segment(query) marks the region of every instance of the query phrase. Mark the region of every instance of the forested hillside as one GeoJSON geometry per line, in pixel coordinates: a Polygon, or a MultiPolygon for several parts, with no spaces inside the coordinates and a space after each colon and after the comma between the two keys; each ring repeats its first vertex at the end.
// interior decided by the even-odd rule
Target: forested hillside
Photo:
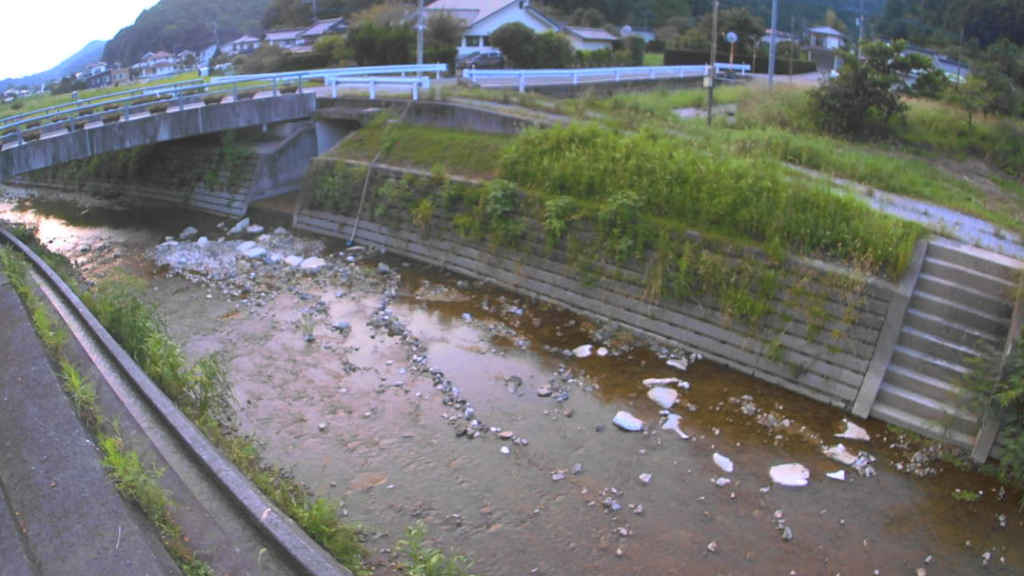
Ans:
{"type": "Polygon", "coordinates": [[[133,25],[123,29],[105,46],[104,59],[109,62],[133,63],[148,51],[164,50],[168,51],[195,50],[204,48],[215,42],[224,43],[246,33],[260,33],[261,27],[260,22],[271,0],[162,0],[153,7],[142,12],[133,25]]]}
{"type": "Polygon", "coordinates": [[[904,38],[913,43],[939,46],[953,44],[958,41],[961,27],[967,41],[975,40],[982,49],[1004,37],[1018,46],[1024,43],[1024,0],[888,0],[877,29],[880,35],[890,38],[904,38]]]}

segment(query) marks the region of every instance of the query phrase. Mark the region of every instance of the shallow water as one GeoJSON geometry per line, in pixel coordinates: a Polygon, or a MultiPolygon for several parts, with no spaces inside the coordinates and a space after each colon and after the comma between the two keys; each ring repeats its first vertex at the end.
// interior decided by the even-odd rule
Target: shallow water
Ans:
{"type": "MultiPolygon", "coordinates": [[[[192,357],[218,350],[227,358],[244,428],[265,440],[268,460],[293,469],[314,491],[342,499],[348,516],[376,534],[367,545],[386,552],[414,520],[425,519],[437,544],[471,553],[476,574],[757,574],[912,574],[921,566],[931,574],[1022,574],[1022,524],[1013,493],[1000,502],[995,480],[939,462],[937,475],[921,479],[896,470],[910,456],[894,446],[897,437],[877,421],[860,422],[873,436],[872,442],[845,441],[847,448],[873,453],[878,476],[866,478],[820,454],[819,443],[834,444],[845,414],[705,360],[681,373],[645,346],[627,347],[623,355],[568,357],[562,352],[594,341],[589,320],[410,261],[389,257],[384,260],[402,275],[397,297],[389,307],[426,349],[427,364],[443,371],[475,409],[475,418],[529,441],[524,447],[487,432],[473,440],[455,436],[454,413],[427,374],[416,374],[406,345],[366,325],[382,300],[383,285],[371,260],[364,275],[343,287],[301,281],[310,301],[284,291],[256,315],[236,301],[181,279],[152,275],[152,292],[171,330],[192,357]],[[692,383],[675,408],[690,442],[659,428],[659,407],[645,397],[644,378],[679,377],[692,383]],[[810,484],[803,488],[770,487],[769,467],[795,461],[811,469],[810,484]],[[330,304],[311,344],[303,341],[295,324],[300,311],[320,297],[330,304]],[[729,399],[749,395],[760,414],[771,412],[791,425],[769,429],[729,399]],[[655,433],[625,433],[610,424],[618,409],[642,418],[655,433]],[[564,402],[535,393],[552,381],[570,394],[564,402]],[[985,492],[977,503],[959,502],[950,496],[955,489],[985,492]],[[737,469],[726,475],[711,459],[716,452],[731,458],[737,469]],[[328,328],[335,319],[351,322],[352,332],[346,337],[328,328]],[[779,510],[794,539],[786,543],[775,515],[779,510]],[[515,375],[524,382],[515,394],[508,393],[507,379],[515,375]],[[825,473],[845,468],[847,482],[827,479],[825,473]],[[602,504],[609,496],[622,507],[614,512],[602,504]],[[990,565],[982,567],[982,553],[992,551],[990,565]],[[713,480],[724,476],[732,482],[721,488],[713,480]],[[1008,528],[999,527],[998,515],[1008,517],[1008,528]],[[578,462],[584,469],[575,476],[570,469],[578,462]]],[[[101,239],[116,246],[135,273],[150,274],[140,252],[190,224],[214,234],[216,219],[165,209],[157,219],[91,210],[92,218],[77,219],[73,203],[34,200],[0,203],[0,217],[32,215],[49,245],[83,260],[87,274],[105,274],[116,262],[100,265],[76,250],[81,243],[101,239]]]]}

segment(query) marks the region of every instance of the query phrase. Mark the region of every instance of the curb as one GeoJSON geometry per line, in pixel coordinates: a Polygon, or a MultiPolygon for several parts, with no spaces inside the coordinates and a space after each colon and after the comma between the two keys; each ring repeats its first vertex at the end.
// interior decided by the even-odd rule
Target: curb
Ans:
{"type": "Polygon", "coordinates": [[[283,514],[252,483],[158,387],[99,322],[66,283],[36,254],[7,230],[0,227],[0,240],[16,247],[31,261],[33,265],[56,289],[87,328],[144,400],[156,411],[201,467],[211,475],[236,505],[240,507],[249,523],[280,548],[298,573],[307,576],[352,576],[351,572],[342,566],[305,533],[292,519],[283,514]]]}

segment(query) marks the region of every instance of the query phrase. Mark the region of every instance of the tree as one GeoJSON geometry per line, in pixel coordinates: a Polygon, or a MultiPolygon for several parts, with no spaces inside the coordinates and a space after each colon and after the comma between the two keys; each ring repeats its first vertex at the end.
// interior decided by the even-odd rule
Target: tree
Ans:
{"type": "Polygon", "coordinates": [[[823,20],[819,21],[817,25],[830,27],[844,34],[847,32],[847,27],[844,21],[838,17],[834,10],[830,8],[827,9],[823,20]]]}
{"type": "Polygon", "coordinates": [[[499,49],[514,67],[529,68],[533,67],[536,38],[536,33],[530,28],[518,21],[501,26],[492,32],[490,38],[491,45],[499,49]]]}
{"type": "Polygon", "coordinates": [[[669,20],[676,18],[681,18],[687,20],[692,16],[693,12],[692,7],[689,0],[653,0],[653,17],[654,23],[663,23],[667,24],[669,20]]]}
{"type": "Polygon", "coordinates": [[[534,59],[531,67],[540,68],[568,68],[572,66],[574,59],[574,50],[569,41],[563,35],[551,31],[537,35],[533,51],[534,59]]]}
{"type": "Polygon", "coordinates": [[[412,5],[392,0],[373,5],[368,8],[353,15],[350,19],[351,24],[356,27],[366,24],[372,24],[379,28],[386,28],[399,26],[407,22],[406,19],[413,9],[412,5]]]}
{"type": "Polygon", "coordinates": [[[926,71],[934,68],[930,60],[918,54],[903,54],[906,44],[902,40],[891,43],[866,43],[863,47],[863,60],[848,52],[843,52],[844,64],[837,78],[830,79],[811,92],[811,101],[818,112],[821,127],[830,132],[860,137],[887,133],[891,118],[904,114],[906,107],[904,97],[911,91],[906,79],[912,70],[926,71]]]}
{"type": "Polygon", "coordinates": [[[339,35],[327,35],[317,40],[313,48],[314,53],[326,55],[334,64],[339,64],[347,60],[354,59],[354,52],[344,37],[339,35]]]}
{"type": "Polygon", "coordinates": [[[657,38],[662,41],[668,46],[674,46],[679,38],[691,25],[688,18],[678,16],[667,19],[662,26],[654,30],[657,38]]]}
{"type": "Polygon", "coordinates": [[[302,0],[274,0],[264,13],[262,21],[263,29],[286,28],[309,25],[313,19],[311,4],[302,0]]]}
{"type": "Polygon", "coordinates": [[[457,47],[461,42],[463,23],[447,12],[434,12],[427,18],[424,36],[424,41],[427,49],[445,49],[457,47]]]}
{"type": "Polygon", "coordinates": [[[970,76],[961,85],[948,89],[945,95],[946,102],[953,106],[964,110],[967,114],[969,127],[973,132],[973,117],[975,113],[983,111],[990,103],[991,99],[986,81],[976,76],[970,76]]]}
{"type": "Polygon", "coordinates": [[[568,17],[567,24],[574,26],[587,27],[594,28],[600,28],[605,25],[606,19],[603,13],[595,8],[578,8],[568,17]]]}
{"type": "Polygon", "coordinates": [[[933,68],[919,73],[916,80],[911,88],[911,94],[917,97],[930,98],[934,99],[942,97],[951,84],[945,73],[941,69],[933,68]]]}
{"type": "Polygon", "coordinates": [[[357,62],[362,66],[405,64],[412,62],[412,49],[416,39],[416,33],[409,24],[382,27],[365,21],[350,32],[349,39],[357,62]]]}
{"type": "MultiPolygon", "coordinates": [[[[727,53],[730,48],[724,37],[727,32],[732,31],[739,37],[736,47],[737,54],[752,54],[755,43],[763,36],[765,29],[765,23],[759,18],[751,15],[746,8],[721,10],[719,14],[718,27],[720,34],[718,40],[718,53],[727,53]]],[[[677,47],[699,50],[710,50],[711,17],[710,13],[703,17],[697,25],[689,29],[677,42],[677,47]]]]}

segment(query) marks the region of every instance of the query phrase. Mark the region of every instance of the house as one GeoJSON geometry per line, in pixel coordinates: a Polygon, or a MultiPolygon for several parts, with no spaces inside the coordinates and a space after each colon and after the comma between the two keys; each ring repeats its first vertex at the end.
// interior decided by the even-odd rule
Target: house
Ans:
{"type": "Polygon", "coordinates": [[[107,63],[101,61],[97,61],[89,64],[82,70],[78,77],[85,82],[88,88],[95,88],[107,86],[112,83],[110,69],[107,63]]]}
{"type": "Polygon", "coordinates": [[[572,27],[566,26],[562,28],[563,35],[567,38],[575,50],[584,50],[589,51],[605,49],[610,49],[618,37],[604,29],[598,28],[572,27]]]}
{"type": "Polygon", "coordinates": [[[261,38],[250,35],[245,35],[221,47],[222,52],[233,55],[246,54],[253,52],[259,48],[261,44],[261,38]]]}
{"type": "Polygon", "coordinates": [[[432,13],[446,13],[463,22],[464,29],[462,39],[458,49],[459,55],[463,55],[490,50],[490,35],[497,29],[506,24],[518,22],[539,33],[552,31],[564,34],[573,46],[579,50],[593,50],[612,47],[612,42],[618,38],[603,30],[568,27],[552,19],[531,6],[530,0],[436,0],[425,8],[428,16],[432,13]]]}
{"type": "Polygon", "coordinates": [[[172,74],[176,72],[177,66],[177,61],[174,55],[164,51],[149,52],[143,56],[141,60],[131,66],[132,71],[134,76],[140,78],[149,78],[172,74]]]}
{"type": "Polygon", "coordinates": [[[131,70],[132,69],[118,65],[110,70],[111,78],[111,82],[114,86],[128,83],[131,79],[131,70]]]}
{"type": "Polygon", "coordinates": [[[295,29],[273,30],[265,32],[264,39],[264,43],[288,50],[305,43],[304,39],[299,35],[307,29],[301,28],[295,29]]]}
{"type": "Polygon", "coordinates": [[[833,28],[826,26],[810,28],[807,32],[809,35],[809,46],[822,48],[830,50],[837,50],[845,46],[845,38],[843,34],[833,28]]]}
{"type": "Polygon", "coordinates": [[[179,67],[183,69],[189,68],[194,68],[198,62],[196,52],[189,50],[184,50],[176,55],[176,60],[179,67]]]}
{"type": "Polygon", "coordinates": [[[336,18],[332,19],[318,20],[311,26],[299,34],[304,44],[311,45],[324,36],[333,35],[340,35],[345,33],[348,27],[343,18],[336,18]]]}

